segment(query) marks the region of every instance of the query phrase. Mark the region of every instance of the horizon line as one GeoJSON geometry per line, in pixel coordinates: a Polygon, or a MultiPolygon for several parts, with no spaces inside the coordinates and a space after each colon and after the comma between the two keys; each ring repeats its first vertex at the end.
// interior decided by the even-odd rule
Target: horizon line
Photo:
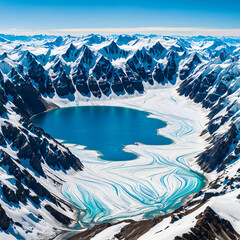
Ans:
{"type": "Polygon", "coordinates": [[[126,28],[74,28],[58,29],[36,30],[17,29],[13,28],[9,29],[0,29],[0,32],[4,34],[23,35],[27,36],[34,35],[44,34],[45,35],[53,35],[60,36],[67,35],[82,36],[87,35],[92,33],[95,34],[109,35],[114,34],[135,34],[139,33],[144,34],[149,33],[147,34],[168,35],[194,36],[202,35],[203,36],[218,36],[218,37],[222,36],[240,37],[240,28],[226,29],[211,28],[191,27],[142,27],[126,28]]]}

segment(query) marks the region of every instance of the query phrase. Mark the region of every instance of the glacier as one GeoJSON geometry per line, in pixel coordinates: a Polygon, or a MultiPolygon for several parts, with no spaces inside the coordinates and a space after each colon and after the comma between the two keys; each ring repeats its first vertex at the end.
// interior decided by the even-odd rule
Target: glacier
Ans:
{"type": "MultiPolygon", "coordinates": [[[[91,223],[96,223],[125,218],[130,218],[134,216],[152,216],[165,214],[181,205],[183,198],[191,194],[199,191],[204,185],[205,178],[190,169],[191,162],[190,159],[204,148],[204,143],[197,137],[195,141],[191,140],[193,136],[197,136],[197,130],[190,113],[204,120],[204,114],[192,110],[192,106],[182,100],[182,105],[181,109],[184,113],[175,113],[180,103],[179,99],[172,100],[174,95],[171,91],[160,91],[153,90],[145,93],[144,97],[140,97],[126,101],[116,101],[115,105],[150,111],[154,116],[167,121],[169,125],[163,132],[174,139],[174,144],[159,146],[152,146],[141,144],[125,146],[128,151],[136,153],[139,157],[135,160],[127,161],[105,161],[97,159],[98,153],[83,149],[77,145],[68,145],[72,152],[79,157],[84,165],[84,171],[75,175],[67,183],[63,184],[62,191],[64,195],[78,206],[84,212],[79,220],[82,226],[91,226],[91,223]],[[162,108],[168,101],[168,109],[162,108]],[[160,103],[156,108],[155,103],[156,101],[160,103]]],[[[198,121],[199,129],[203,122],[198,121]]],[[[113,104],[113,100],[105,104],[113,104]]],[[[105,103],[102,100],[101,105],[105,103]]]]}
{"type": "Polygon", "coordinates": [[[60,238],[76,233],[72,239],[99,239],[103,238],[118,239],[194,239],[223,238],[238,239],[240,231],[239,206],[240,202],[239,167],[240,141],[239,132],[239,91],[240,69],[239,64],[240,42],[238,38],[146,36],[142,35],[126,36],[107,36],[93,35],[78,37],[57,37],[53,36],[11,37],[1,34],[0,51],[0,143],[1,169],[0,228],[0,238],[17,239],[39,239],[60,238]],[[62,107],[80,106],[95,105],[128,107],[152,113],[151,117],[156,117],[168,123],[167,128],[159,129],[158,133],[174,140],[174,145],[165,146],[127,145],[125,149],[139,154],[138,160],[116,163],[97,160],[98,153],[73,144],[65,144],[61,140],[57,140],[31,122],[30,118],[36,114],[62,107]],[[199,175],[194,172],[202,173],[207,180],[206,186],[195,194],[193,188],[199,188],[199,175]],[[168,200],[172,195],[177,201],[169,204],[164,200],[164,193],[168,200]],[[190,195],[184,199],[185,193],[190,195]]]}

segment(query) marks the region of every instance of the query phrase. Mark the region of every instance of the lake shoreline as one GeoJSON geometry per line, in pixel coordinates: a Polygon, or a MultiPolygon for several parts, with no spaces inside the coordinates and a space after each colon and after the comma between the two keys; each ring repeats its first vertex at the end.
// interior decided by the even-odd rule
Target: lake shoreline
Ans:
{"type": "MultiPolygon", "coordinates": [[[[198,126],[194,126],[195,130],[185,129],[182,133],[176,130],[177,122],[168,115],[170,114],[166,111],[161,111],[160,114],[158,108],[156,108],[155,103],[150,109],[140,103],[144,102],[146,103],[149,98],[153,102],[160,98],[159,94],[154,90],[150,90],[149,93],[142,97],[134,98],[130,101],[126,101],[122,100],[118,101],[111,101],[103,102],[99,105],[107,105],[124,107],[128,107],[149,112],[151,117],[158,118],[164,121],[168,124],[165,128],[160,129],[158,132],[167,137],[171,136],[174,141],[174,146],[175,150],[170,151],[169,146],[165,149],[160,151],[169,152],[170,156],[176,155],[176,152],[179,151],[179,154],[189,152],[190,150],[193,152],[192,156],[187,156],[185,160],[180,160],[187,164],[187,166],[195,171],[203,173],[199,169],[198,165],[192,160],[194,155],[195,155],[204,148],[205,144],[204,140],[199,137],[198,133],[200,132],[205,121],[202,114],[201,118],[195,114],[190,114],[185,111],[185,117],[177,113],[180,122],[190,121],[186,118],[191,115],[190,123],[195,124],[198,122],[192,120],[191,118],[196,117],[201,120],[198,126]],[[196,136],[195,142],[192,141],[193,135],[196,136]],[[139,103],[141,104],[136,104],[135,100],[139,103]],[[190,143],[188,147],[186,143],[190,143]],[[143,99],[142,101],[139,99],[143,99]]],[[[76,149],[80,155],[78,155],[83,162],[85,166],[89,164],[83,160],[86,159],[96,158],[97,154],[92,151],[87,150],[83,151],[80,149],[76,149]]],[[[177,96],[184,101],[180,104],[183,104],[185,108],[189,108],[189,112],[193,111],[199,114],[199,108],[192,108],[191,101],[189,106],[188,103],[189,103],[185,98],[177,96]]],[[[169,101],[171,93],[175,95],[174,90],[167,89],[164,96],[163,92],[161,92],[161,98],[169,101]]],[[[128,146],[125,148],[134,151],[140,146],[128,146]]],[[[192,193],[183,199],[185,200],[179,205],[183,206],[187,200],[187,199],[191,198],[192,193]]],[[[158,151],[156,146],[150,146],[154,151],[158,151]]],[[[174,111],[174,114],[176,114],[176,107],[175,109],[171,107],[169,110],[174,111]]],[[[77,153],[70,148],[75,155],[77,153]]],[[[141,149],[144,145],[140,145],[141,149]]],[[[163,101],[162,105],[165,105],[163,101]]],[[[90,103],[84,104],[89,105],[90,103]]]]}

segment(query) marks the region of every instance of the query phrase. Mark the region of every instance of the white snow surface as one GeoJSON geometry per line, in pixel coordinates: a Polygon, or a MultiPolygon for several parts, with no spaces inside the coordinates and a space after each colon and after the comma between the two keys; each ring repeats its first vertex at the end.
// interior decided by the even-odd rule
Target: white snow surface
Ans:
{"type": "Polygon", "coordinates": [[[169,207],[169,201],[175,199],[172,205],[173,210],[178,205],[185,191],[193,192],[197,185],[201,182],[195,174],[184,175],[182,170],[191,168],[200,171],[194,160],[194,156],[206,147],[206,142],[198,135],[206,122],[206,113],[202,112],[200,107],[183,97],[178,96],[174,87],[169,88],[158,90],[148,90],[143,96],[126,99],[117,99],[109,101],[87,102],[79,102],[79,105],[97,105],[118,106],[132,108],[149,112],[151,117],[158,118],[167,122],[167,127],[159,130],[159,134],[169,137],[174,140],[173,144],[165,146],[152,146],[140,144],[125,146],[126,150],[133,152],[140,156],[135,160],[115,162],[110,161],[99,160],[97,152],[82,149],[82,146],[68,144],[67,145],[74,154],[80,158],[84,165],[84,171],[77,173],[72,176],[68,176],[68,180],[63,185],[62,190],[63,194],[87,213],[80,219],[82,225],[89,223],[122,218],[130,218],[134,216],[140,216],[147,212],[157,210],[162,214],[167,213],[164,209],[169,207]]]}
{"type": "MultiPolygon", "coordinates": [[[[135,152],[140,156],[137,160],[125,162],[109,162],[97,159],[98,153],[94,151],[85,150],[83,146],[73,145],[67,145],[74,154],[79,157],[85,167],[83,172],[68,171],[67,174],[61,171],[56,172],[46,165],[44,166],[53,179],[62,180],[62,188],[54,185],[52,181],[39,177],[38,181],[52,191],[53,194],[67,201],[66,196],[71,195],[71,200],[84,210],[89,210],[88,214],[79,219],[79,224],[83,227],[89,223],[96,223],[106,220],[128,218],[141,219],[145,213],[165,206],[160,206],[155,200],[161,199],[165,193],[169,198],[176,192],[187,188],[194,189],[197,183],[196,178],[189,176],[185,178],[179,178],[177,172],[181,169],[192,169],[198,172],[203,173],[195,161],[194,156],[203,151],[208,143],[199,135],[207,122],[207,110],[187,99],[178,95],[176,91],[179,81],[178,79],[176,85],[166,84],[161,87],[155,83],[152,87],[143,82],[146,92],[142,95],[136,93],[132,96],[118,96],[113,93],[108,97],[104,96],[97,100],[93,96],[86,98],[76,91],[74,95],[75,101],[71,101],[67,98],[61,98],[56,95],[44,98],[62,107],[93,105],[118,106],[132,108],[146,111],[150,113],[150,117],[155,117],[167,122],[167,127],[159,130],[159,134],[166,136],[174,140],[174,144],[167,146],[147,146],[142,144],[126,146],[126,150],[135,152]],[[150,194],[154,200],[145,204],[138,199],[143,198],[150,194]],[[100,211],[102,205],[105,211],[100,211]],[[165,183],[168,187],[164,187],[165,183]]],[[[217,116],[225,115],[227,106],[232,105],[236,124],[239,125],[238,115],[240,90],[239,89],[240,74],[239,67],[239,59],[233,63],[230,59],[221,64],[218,57],[210,60],[210,50],[217,51],[231,48],[231,44],[226,44],[214,38],[199,40],[189,38],[187,44],[181,39],[157,36],[152,38],[141,37],[134,39],[127,44],[122,44],[120,48],[132,52],[144,48],[148,49],[159,41],[167,49],[183,47],[188,53],[195,52],[200,53],[202,64],[195,70],[204,76],[213,70],[217,72],[222,72],[219,77],[219,82],[222,76],[230,72],[237,76],[231,82],[231,89],[235,91],[226,101],[226,106],[217,116]],[[205,69],[203,64],[210,65],[205,69]]],[[[240,193],[238,188],[222,196],[212,198],[197,210],[170,225],[171,218],[167,218],[158,224],[148,232],[138,239],[144,240],[155,239],[167,240],[173,239],[177,235],[188,232],[195,224],[197,220],[195,217],[209,206],[221,217],[230,221],[236,231],[240,232],[240,200],[236,198],[240,193]]],[[[7,53],[7,57],[0,61],[0,67],[5,79],[12,67],[16,67],[18,59],[27,50],[33,53],[38,61],[42,63],[46,71],[50,72],[59,59],[67,70],[74,67],[74,63],[65,61],[62,56],[72,43],[79,48],[88,41],[88,38],[71,38],[65,37],[61,46],[54,46],[51,50],[46,46],[47,40],[41,41],[32,40],[28,42],[16,41],[0,42],[0,54],[7,53]],[[41,58],[45,55],[53,60],[45,65],[41,58]]],[[[26,239],[44,239],[53,237],[56,231],[66,230],[44,208],[36,209],[30,201],[18,208],[5,202],[2,192],[1,194],[1,203],[9,216],[15,221],[23,223],[23,228],[15,227],[14,232],[22,235],[26,239]],[[32,212],[36,215],[40,213],[47,221],[40,221],[36,224],[32,219],[32,212]],[[31,232],[24,231],[25,225],[27,229],[31,228],[31,232]]],[[[114,239],[114,235],[119,232],[125,223],[111,227],[96,235],[93,239],[114,239]]],[[[110,37],[105,41],[94,44],[89,43],[89,48],[97,54],[99,50],[110,43],[114,37],[110,37]]],[[[240,162],[236,161],[227,167],[225,174],[232,178],[240,167],[240,162]]],[[[124,68],[125,58],[111,59],[112,66],[119,68],[124,68]]],[[[6,172],[1,172],[0,179],[9,187],[13,186],[6,172]]],[[[15,126],[19,126],[17,113],[9,112],[9,119],[15,126]]],[[[22,239],[12,236],[10,232],[2,232],[0,234],[0,239],[22,239]]],[[[213,180],[220,176],[216,171],[209,174],[204,174],[209,181],[213,180]]],[[[225,133],[229,122],[219,128],[216,134],[225,133]]],[[[5,151],[14,158],[17,154],[8,146],[5,151]]],[[[239,47],[231,55],[239,56],[239,47]]],[[[166,59],[161,59],[157,61],[164,66],[166,59]]],[[[74,218],[74,213],[68,211],[68,216],[74,218]]],[[[42,204],[52,204],[46,200],[42,204]]],[[[184,62],[180,62],[181,67],[184,62]]]]}

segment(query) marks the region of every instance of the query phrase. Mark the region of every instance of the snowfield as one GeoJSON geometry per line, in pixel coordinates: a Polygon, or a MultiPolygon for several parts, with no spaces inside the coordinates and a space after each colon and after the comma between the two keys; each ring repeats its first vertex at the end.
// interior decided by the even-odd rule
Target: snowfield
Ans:
{"type": "MultiPolygon", "coordinates": [[[[205,115],[200,108],[186,99],[177,95],[174,88],[169,87],[168,89],[156,90],[148,90],[143,96],[129,99],[94,102],[87,103],[91,105],[100,105],[128,107],[147,111],[151,113],[150,117],[158,118],[167,122],[168,126],[164,129],[160,129],[159,133],[173,139],[175,143],[165,146],[152,146],[140,144],[126,146],[126,150],[133,152],[140,156],[136,160],[115,162],[104,161],[97,158],[98,153],[93,151],[83,150],[79,146],[67,145],[74,154],[79,157],[84,165],[84,171],[71,176],[67,182],[63,184],[62,191],[65,196],[86,212],[80,219],[80,225],[91,223],[98,223],[108,220],[114,220],[122,218],[130,218],[134,216],[141,216],[145,213],[154,211],[153,216],[166,213],[171,209],[177,208],[182,201],[182,197],[192,193],[198,191],[202,184],[203,179],[194,172],[188,172],[189,168],[194,168],[199,171],[194,160],[194,156],[199,152],[203,150],[206,145],[204,141],[199,135],[206,121],[205,115]]],[[[79,105],[84,105],[84,103],[79,102],[79,105]]]]}
{"type": "Polygon", "coordinates": [[[240,100],[240,38],[191,37],[190,38],[134,35],[108,36],[90,35],[77,38],[69,36],[65,37],[32,36],[23,41],[17,36],[8,41],[6,36],[1,36],[0,49],[0,181],[0,239],[64,239],[68,237],[72,240],[85,239],[123,239],[127,240],[172,239],[176,240],[187,239],[240,239],[240,227],[240,123],[239,118],[240,100]],[[56,140],[42,130],[31,123],[30,118],[36,114],[61,107],[82,106],[86,105],[120,106],[149,112],[149,117],[157,118],[167,122],[167,127],[159,129],[158,133],[172,139],[175,143],[165,146],[149,146],[140,144],[125,146],[125,150],[135,152],[139,157],[134,161],[112,162],[98,160],[98,152],[86,150],[82,145],[64,144],[64,139],[56,140]],[[205,178],[205,187],[199,191],[202,182],[201,173],[205,178]]]}

